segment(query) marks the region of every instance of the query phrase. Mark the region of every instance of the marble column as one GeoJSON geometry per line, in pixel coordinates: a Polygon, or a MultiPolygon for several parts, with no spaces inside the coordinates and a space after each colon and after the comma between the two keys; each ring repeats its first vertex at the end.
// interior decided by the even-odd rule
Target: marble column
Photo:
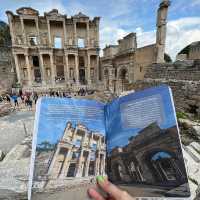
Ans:
{"type": "Polygon", "coordinates": [[[74,45],[78,46],[77,45],[77,34],[76,21],[74,21],[73,25],[74,23],[74,45]]]}
{"type": "Polygon", "coordinates": [[[81,150],[81,151],[77,165],[76,170],[76,177],[82,177],[82,168],[83,154],[83,150],[81,150]]]}
{"type": "Polygon", "coordinates": [[[21,72],[18,60],[18,55],[17,54],[13,54],[14,56],[14,60],[16,68],[16,71],[18,83],[22,84],[21,83],[22,81],[21,78],[21,74],[20,70],[21,72]]]}
{"type": "Polygon", "coordinates": [[[99,70],[99,55],[97,55],[96,58],[96,70],[94,72],[94,78],[96,81],[97,84],[99,81],[99,73],[101,73],[99,70]],[[95,74],[95,72],[96,72],[96,73],[95,74]]]}
{"type": "Polygon", "coordinates": [[[40,62],[41,76],[42,80],[42,84],[45,85],[46,85],[46,74],[44,66],[43,57],[43,55],[41,53],[39,54],[40,62]]]}
{"type": "Polygon", "coordinates": [[[36,18],[35,21],[37,33],[37,43],[39,46],[40,42],[40,38],[39,27],[38,18],[36,18]]]}
{"type": "Polygon", "coordinates": [[[47,22],[48,34],[49,46],[52,47],[51,33],[50,22],[51,21],[47,19],[47,22]]]}
{"type": "Polygon", "coordinates": [[[31,86],[32,86],[32,79],[31,66],[29,61],[29,57],[28,54],[25,54],[26,65],[28,73],[28,85],[31,86]]]}
{"type": "Polygon", "coordinates": [[[60,149],[59,145],[58,145],[55,153],[49,167],[48,171],[48,175],[53,176],[53,171],[54,165],[55,163],[60,150],[60,149]]]}
{"type": "Polygon", "coordinates": [[[61,178],[65,178],[67,175],[70,163],[71,157],[72,157],[72,153],[71,149],[68,149],[67,155],[66,155],[62,170],[60,176],[61,178]]]}
{"type": "Polygon", "coordinates": [[[22,28],[23,42],[25,44],[27,44],[27,40],[24,26],[24,20],[22,16],[20,16],[21,28],[22,28]]]}
{"type": "Polygon", "coordinates": [[[68,58],[68,54],[69,53],[65,52],[65,60],[64,71],[65,77],[65,81],[67,84],[70,78],[69,75],[70,72],[69,71],[69,65],[68,58]]]}
{"type": "Polygon", "coordinates": [[[88,52],[87,55],[87,65],[88,63],[87,70],[87,81],[89,86],[91,83],[91,72],[90,68],[91,68],[90,58],[90,54],[88,52]]]}
{"type": "Polygon", "coordinates": [[[86,25],[87,27],[87,47],[91,46],[90,45],[90,34],[89,30],[90,32],[89,25],[89,20],[86,25]]]}
{"type": "Polygon", "coordinates": [[[75,54],[75,73],[76,79],[76,83],[79,84],[79,67],[78,58],[78,54],[75,54]]]}
{"type": "Polygon", "coordinates": [[[88,176],[89,169],[90,163],[90,156],[91,152],[89,151],[88,150],[88,154],[86,162],[85,172],[85,176],[88,176]]]}
{"type": "Polygon", "coordinates": [[[48,54],[50,55],[50,59],[51,71],[51,78],[52,84],[54,87],[55,83],[55,76],[56,76],[55,72],[55,68],[53,60],[53,53],[48,54]]]}
{"type": "Polygon", "coordinates": [[[67,46],[67,39],[66,28],[65,19],[63,19],[63,24],[64,38],[64,43],[63,48],[66,44],[67,46]]]}

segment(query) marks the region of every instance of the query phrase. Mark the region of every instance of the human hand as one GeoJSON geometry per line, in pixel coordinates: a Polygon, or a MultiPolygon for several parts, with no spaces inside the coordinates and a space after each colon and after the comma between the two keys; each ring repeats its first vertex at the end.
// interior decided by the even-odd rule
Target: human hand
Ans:
{"type": "Polygon", "coordinates": [[[134,200],[134,198],[130,196],[127,192],[120,189],[116,186],[107,180],[108,179],[102,176],[97,176],[97,182],[99,187],[108,194],[108,197],[106,198],[104,197],[98,192],[93,188],[89,188],[88,191],[89,196],[93,199],[96,200],[134,200]]]}

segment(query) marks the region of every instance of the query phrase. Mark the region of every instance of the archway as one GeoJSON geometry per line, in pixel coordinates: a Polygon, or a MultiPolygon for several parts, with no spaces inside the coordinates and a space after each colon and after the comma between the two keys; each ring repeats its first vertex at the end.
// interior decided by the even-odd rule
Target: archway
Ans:
{"type": "Polygon", "coordinates": [[[177,181],[178,176],[177,171],[178,170],[177,167],[178,167],[175,162],[175,158],[170,153],[163,151],[159,151],[152,155],[150,160],[154,171],[154,174],[157,174],[158,180],[160,182],[166,183],[168,182],[177,181]]]}
{"type": "Polygon", "coordinates": [[[84,58],[85,57],[81,56],[79,58],[79,79],[80,83],[84,85],[85,84],[86,84],[85,69],[85,63],[84,58]]]}
{"type": "Polygon", "coordinates": [[[129,81],[128,80],[128,70],[126,68],[122,68],[119,72],[119,78],[121,81],[122,91],[126,91],[126,87],[129,81]]]}

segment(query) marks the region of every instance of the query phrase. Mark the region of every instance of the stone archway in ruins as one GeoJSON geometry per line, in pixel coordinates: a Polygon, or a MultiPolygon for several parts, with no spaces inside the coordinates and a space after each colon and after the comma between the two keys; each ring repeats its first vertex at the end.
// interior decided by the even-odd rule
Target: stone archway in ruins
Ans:
{"type": "Polygon", "coordinates": [[[118,76],[121,82],[121,87],[122,91],[126,91],[128,83],[129,83],[128,76],[128,69],[124,68],[122,68],[121,70],[120,68],[119,75],[118,76]]]}
{"type": "Polygon", "coordinates": [[[157,149],[155,150],[153,150],[145,155],[145,161],[152,174],[153,177],[155,177],[156,182],[163,185],[176,185],[177,183],[181,184],[183,175],[179,167],[178,159],[175,153],[167,150],[157,149]]]}

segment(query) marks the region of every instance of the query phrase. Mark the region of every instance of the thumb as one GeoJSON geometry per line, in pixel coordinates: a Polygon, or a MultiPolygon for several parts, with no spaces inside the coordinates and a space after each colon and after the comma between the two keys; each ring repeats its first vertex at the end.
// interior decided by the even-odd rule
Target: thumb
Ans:
{"type": "Polygon", "coordinates": [[[113,197],[117,200],[134,200],[127,192],[120,189],[116,186],[107,180],[107,178],[102,176],[97,176],[97,181],[100,187],[112,197],[113,197]]]}

